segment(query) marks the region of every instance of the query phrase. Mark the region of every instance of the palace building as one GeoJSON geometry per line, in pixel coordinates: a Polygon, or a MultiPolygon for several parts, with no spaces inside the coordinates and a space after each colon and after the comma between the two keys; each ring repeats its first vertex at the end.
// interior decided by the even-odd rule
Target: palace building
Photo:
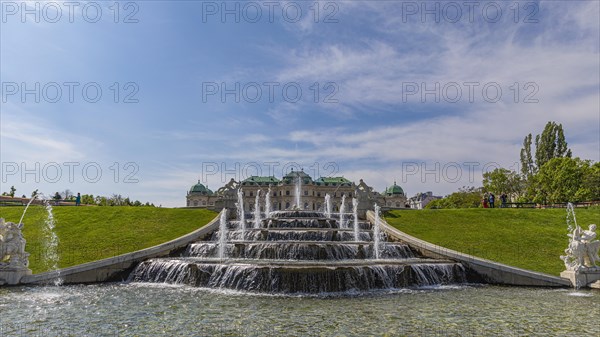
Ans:
{"type": "Polygon", "coordinates": [[[363,203],[376,203],[381,206],[383,210],[408,208],[407,198],[402,188],[395,183],[386,189],[384,193],[380,193],[364,183],[362,179],[357,184],[343,177],[322,177],[314,179],[303,171],[296,171],[292,170],[281,179],[271,176],[264,177],[258,176],[252,176],[239,182],[232,179],[224,186],[214,192],[200,182],[192,186],[187,193],[187,207],[196,207],[212,209],[217,211],[225,207],[234,208],[237,201],[237,192],[241,189],[243,196],[244,211],[250,212],[254,211],[256,197],[260,192],[260,207],[263,212],[265,207],[266,193],[270,193],[270,210],[289,210],[296,206],[296,191],[300,180],[300,208],[307,210],[324,211],[324,199],[326,194],[330,195],[333,211],[339,211],[342,200],[345,196],[345,210],[352,210],[352,198],[358,198],[363,203]]]}

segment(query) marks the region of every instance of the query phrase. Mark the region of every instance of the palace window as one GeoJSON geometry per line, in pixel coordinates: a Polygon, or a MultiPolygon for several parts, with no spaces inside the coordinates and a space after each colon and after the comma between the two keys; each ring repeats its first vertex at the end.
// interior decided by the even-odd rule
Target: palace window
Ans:
{"type": "Polygon", "coordinates": [[[286,195],[289,196],[290,195],[290,191],[288,190],[286,190],[286,195]]]}

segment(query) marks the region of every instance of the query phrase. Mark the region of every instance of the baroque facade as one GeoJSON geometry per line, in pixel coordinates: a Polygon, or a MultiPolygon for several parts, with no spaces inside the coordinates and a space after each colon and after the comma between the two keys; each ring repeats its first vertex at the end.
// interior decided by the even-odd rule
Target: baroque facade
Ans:
{"type": "Polygon", "coordinates": [[[214,192],[199,182],[192,186],[187,193],[187,207],[209,208],[217,211],[223,208],[234,208],[237,201],[237,192],[241,189],[243,196],[244,209],[248,212],[254,211],[256,197],[260,192],[260,210],[264,211],[266,193],[270,193],[271,210],[287,210],[296,206],[296,188],[298,180],[300,180],[301,193],[300,197],[301,203],[301,208],[307,210],[324,211],[324,199],[326,194],[330,195],[334,213],[338,212],[341,206],[342,198],[345,197],[345,209],[349,212],[352,208],[352,198],[358,198],[365,208],[372,208],[373,203],[380,205],[383,210],[408,208],[406,195],[401,187],[395,183],[383,193],[379,193],[369,186],[361,179],[357,184],[343,177],[322,177],[314,179],[303,171],[292,171],[281,179],[271,176],[266,177],[252,176],[239,182],[232,179],[224,186],[214,192]]]}

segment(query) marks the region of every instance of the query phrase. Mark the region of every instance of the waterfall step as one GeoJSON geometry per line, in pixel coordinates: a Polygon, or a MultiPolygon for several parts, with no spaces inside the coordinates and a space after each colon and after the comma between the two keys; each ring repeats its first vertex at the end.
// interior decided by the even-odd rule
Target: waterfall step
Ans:
{"type": "Polygon", "coordinates": [[[386,259],[358,259],[350,260],[328,261],[286,260],[245,259],[230,259],[208,258],[183,257],[179,258],[170,258],[150,259],[143,263],[185,264],[205,265],[212,264],[235,266],[255,266],[277,268],[335,268],[358,267],[381,266],[397,266],[420,265],[453,265],[457,263],[449,260],[439,260],[424,258],[386,259]]]}
{"type": "MultiPolygon", "coordinates": [[[[286,241],[245,241],[239,240],[241,241],[233,241],[227,242],[227,244],[234,245],[264,244],[267,245],[293,245],[297,244],[310,245],[325,245],[329,246],[352,245],[363,245],[361,246],[369,245],[373,245],[373,241],[306,241],[302,240],[286,241]]],[[[386,243],[386,245],[406,245],[401,243],[386,243]]],[[[201,243],[204,244],[204,242],[201,243]]]]}
{"type": "MultiPolygon", "coordinates": [[[[259,231],[264,231],[283,232],[287,231],[310,232],[352,232],[355,230],[352,228],[320,228],[308,227],[310,228],[304,227],[272,227],[268,228],[247,228],[244,230],[248,232],[259,231]]],[[[365,232],[372,233],[372,229],[361,229],[360,232],[365,232]]],[[[235,229],[230,232],[241,232],[241,229],[235,229]]]]}
{"type": "MultiPolygon", "coordinates": [[[[224,245],[224,257],[235,258],[278,260],[327,260],[331,261],[361,259],[370,259],[376,257],[373,242],[347,242],[325,241],[241,241],[239,242],[229,242],[224,245]]],[[[219,244],[215,242],[190,244],[183,256],[209,258],[220,257],[219,244]]],[[[414,252],[405,243],[387,243],[380,247],[380,258],[409,258],[414,257],[414,252]]]]}
{"type": "Polygon", "coordinates": [[[161,259],[142,262],[130,276],[130,281],[175,284],[179,284],[217,289],[239,290],[248,292],[294,294],[316,294],[367,291],[382,289],[392,289],[458,283],[466,282],[464,268],[459,263],[439,263],[391,265],[390,264],[325,266],[313,265],[296,266],[286,263],[277,266],[271,265],[218,263],[210,264],[200,264],[161,259]]]}

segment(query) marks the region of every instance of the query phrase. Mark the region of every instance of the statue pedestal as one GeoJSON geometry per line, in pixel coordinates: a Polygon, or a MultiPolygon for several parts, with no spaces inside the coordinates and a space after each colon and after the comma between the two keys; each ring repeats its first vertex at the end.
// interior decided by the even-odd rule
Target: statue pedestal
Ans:
{"type": "Polygon", "coordinates": [[[560,277],[566,278],[570,280],[573,287],[578,288],[589,286],[593,283],[597,284],[600,279],[600,268],[595,268],[593,269],[585,270],[577,272],[573,271],[568,271],[568,270],[561,272],[560,277]]]}
{"type": "Polygon", "coordinates": [[[31,275],[33,273],[30,269],[22,267],[0,267],[0,286],[5,284],[10,285],[15,285],[19,284],[22,277],[27,275],[31,275]]]}

